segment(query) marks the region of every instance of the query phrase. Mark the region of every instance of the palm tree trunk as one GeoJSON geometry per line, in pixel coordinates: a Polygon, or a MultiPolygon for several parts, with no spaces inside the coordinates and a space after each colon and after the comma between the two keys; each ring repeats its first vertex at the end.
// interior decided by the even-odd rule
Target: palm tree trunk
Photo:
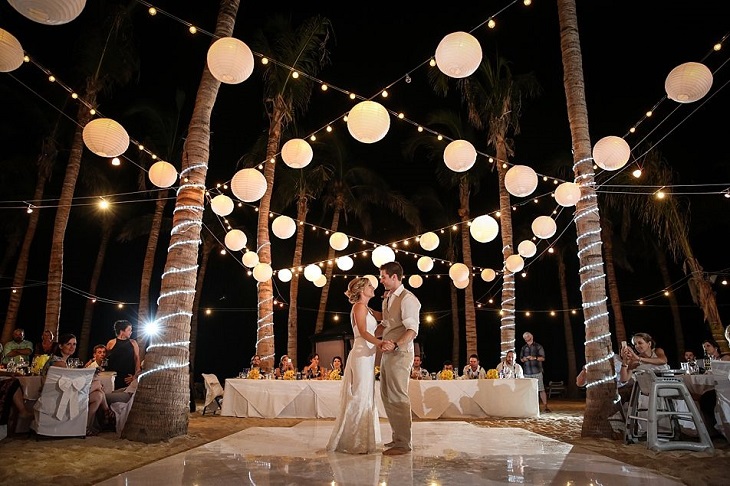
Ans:
{"type": "MultiPolygon", "coordinates": [[[[452,347],[451,360],[455,365],[455,369],[459,369],[457,364],[461,362],[459,358],[460,352],[460,332],[459,307],[457,290],[454,285],[449,285],[450,292],[451,312],[452,336],[452,347]]],[[[450,237],[450,243],[448,247],[447,254],[449,261],[456,261],[455,244],[452,238],[450,237]]]]}
{"type": "Polygon", "coordinates": [[[196,290],[192,309],[189,353],[190,351],[190,362],[189,373],[191,386],[195,381],[195,361],[197,346],[197,337],[199,317],[200,300],[201,296],[208,264],[210,256],[216,245],[215,239],[208,235],[202,237],[202,243],[200,261],[196,282],[196,290]]]}
{"type": "Polygon", "coordinates": [[[466,178],[462,176],[459,186],[459,194],[460,204],[459,215],[462,222],[461,229],[461,238],[463,263],[469,268],[469,283],[464,290],[465,294],[465,325],[466,355],[477,354],[477,342],[476,315],[473,294],[473,268],[471,255],[470,238],[470,232],[467,223],[470,219],[469,188],[469,184],[466,178]]]}
{"type": "Polygon", "coordinates": [[[604,251],[608,289],[611,303],[611,308],[614,314],[615,334],[617,344],[623,341],[627,341],[627,336],[624,323],[618,286],[615,270],[613,255],[613,231],[612,222],[606,218],[602,218],[602,239],[604,251]]]}
{"type": "Polygon", "coordinates": [[[288,319],[287,354],[292,359],[292,363],[297,367],[298,345],[298,314],[297,310],[298,300],[298,289],[300,277],[299,268],[302,262],[303,244],[305,229],[304,223],[308,213],[308,197],[303,195],[297,199],[297,222],[298,220],[295,248],[292,265],[293,271],[290,286],[290,293],[288,319]]]}
{"type": "Polygon", "coordinates": [[[569,310],[570,306],[568,297],[566,269],[562,251],[558,250],[557,252],[558,278],[560,286],[561,304],[563,310],[562,315],[568,370],[568,378],[567,382],[568,390],[568,396],[574,398],[578,396],[578,388],[573,377],[577,376],[577,365],[575,348],[569,310]]]}
{"type": "MultiPolygon", "coordinates": [[[[507,169],[503,167],[501,161],[506,161],[508,156],[507,146],[504,137],[500,137],[496,145],[497,149],[497,163],[500,209],[500,221],[503,250],[503,264],[513,253],[513,236],[511,215],[512,211],[509,194],[505,185],[505,177],[507,169]]],[[[514,274],[503,265],[503,280],[501,306],[500,333],[501,345],[500,343],[501,358],[504,358],[508,350],[515,350],[515,330],[516,326],[515,319],[516,302],[514,274]]]]}
{"type": "MultiPolygon", "coordinates": [[[[329,246],[327,257],[327,262],[325,270],[326,282],[322,289],[318,311],[315,328],[315,334],[321,333],[323,329],[327,303],[333,271],[335,254],[335,249],[329,246]]],[[[340,215],[344,204],[342,198],[338,197],[333,213],[333,216],[330,228],[330,234],[338,231],[340,215]]]]}
{"type": "MultiPolygon", "coordinates": [[[[685,348],[685,344],[678,302],[675,293],[670,290],[668,297],[671,312],[677,352],[681,359],[685,348]]],[[[655,252],[658,266],[665,288],[670,289],[672,285],[672,281],[668,267],[666,255],[662,249],[657,244],[653,245],[655,252]]]]}
{"type": "MultiPolygon", "coordinates": [[[[88,291],[90,295],[95,295],[103,266],[105,260],[105,256],[111,236],[113,228],[113,224],[109,221],[104,221],[103,226],[101,239],[97,256],[93,270],[88,291]]],[[[78,353],[81,360],[85,362],[88,358],[90,343],[89,344],[92,320],[95,306],[95,302],[90,299],[86,300],[79,341],[78,353]]]]}

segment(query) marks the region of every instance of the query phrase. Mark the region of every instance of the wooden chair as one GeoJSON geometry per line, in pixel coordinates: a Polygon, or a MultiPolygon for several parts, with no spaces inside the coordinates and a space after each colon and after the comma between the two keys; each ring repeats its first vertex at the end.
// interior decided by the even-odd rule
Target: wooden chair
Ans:
{"type": "Polygon", "coordinates": [[[548,386],[548,398],[555,396],[560,397],[564,396],[567,392],[567,387],[563,381],[549,381],[548,386]]]}

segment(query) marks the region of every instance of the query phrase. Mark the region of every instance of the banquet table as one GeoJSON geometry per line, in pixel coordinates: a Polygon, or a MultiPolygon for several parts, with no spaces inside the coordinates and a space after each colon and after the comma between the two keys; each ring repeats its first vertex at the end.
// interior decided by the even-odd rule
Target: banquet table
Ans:
{"type": "Polygon", "coordinates": [[[709,374],[685,374],[681,375],[685,385],[689,392],[694,396],[699,396],[706,392],[715,388],[716,381],[713,374],[707,373],[709,374]]]}

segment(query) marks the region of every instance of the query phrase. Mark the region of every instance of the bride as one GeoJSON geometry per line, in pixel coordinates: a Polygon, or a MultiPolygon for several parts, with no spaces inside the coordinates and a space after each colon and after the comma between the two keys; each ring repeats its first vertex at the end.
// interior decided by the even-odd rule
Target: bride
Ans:
{"type": "Polygon", "coordinates": [[[375,381],[374,368],[376,351],[380,348],[381,341],[374,336],[378,326],[377,321],[382,319],[381,313],[369,308],[366,303],[374,296],[374,288],[367,277],[361,277],[351,280],[345,294],[353,305],[350,316],[355,338],[353,347],[348,356],[344,372],[339,411],[326,450],[357,454],[376,452],[376,447],[381,441],[379,418],[375,400],[375,381]]]}

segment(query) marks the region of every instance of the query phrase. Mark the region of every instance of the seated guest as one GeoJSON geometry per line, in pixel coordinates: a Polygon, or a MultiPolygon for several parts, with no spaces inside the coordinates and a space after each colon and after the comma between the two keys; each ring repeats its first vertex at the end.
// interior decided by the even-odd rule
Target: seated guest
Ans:
{"type": "Polygon", "coordinates": [[[702,345],[706,355],[712,360],[730,361],[730,353],[724,352],[726,353],[721,352],[719,345],[715,340],[710,338],[703,341],[702,345]]]}
{"type": "Polygon", "coordinates": [[[261,364],[261,360],[260,356],[256,354],[257,355],[252,356],[251,360],[250,361],[250,367],[251,369],[258,368],[260,371],[262,367],[261,364]]]}
{"type": "Polygon", "coordinates": [[[319,355],[316,353],[311,353],[308,358],[309,364],[303,367],[302,372],[303,378],[308,379],[318,379],[322,377],[322,369],[319,365],[319,355]]]}
{"type": "Polygon", "coordinates": [[[47,329],[43,331],[41,341],[35,345],[34,356],[47,355],[51,355],[55,353],[56,349],[57,343],[54,338],[54,333],[50,330],[47,329]]]}
{"type": "Polygon", "coordinates": [[[286,371],[290,370],[295,372],[296,371],[291,359],[288,355],[282,355],[280,359],[279,365],[274,372],[277,379],[282,379],[286,371]]]}
{"type": "Polygon", "coordinates": [[[623,347],[621,351],[621,356],[622,364],[620,374],[620,381],[626,383],[631,379],[634,370],[668,370],[667,358],[662,348],[656,347],[656,343],[652,337],[646,333],[635,333],[631,340],[635,350],[630,346],[623,347]]]}
{"type": "Polygon", "coordinates": [[[33,352],[33,345],[30,341],[25,340],[24,329],[20,328],[16,328],[13,332],[13,339],[4,345],[2,363],[6,365],[12,361],[18,364],[22,361],[29,364],[31,363],[31,356],[33,352]]]}
{"type": "Polygon", "coordinates": [[[524,378],[524,373],[521,365],[515,362],[515,353],[513,350],[509,350],[505,356],[505,359],[498,364],[496,368],[500,377],[504,379],[509,379],[524,378]]]}
{"type": "Polygon", "coordinates": [[[410,378],[417,380],[427,380],[431,379],[429,372],[421,366],[421,355],[415,355],[414,357],[413,364],[411,369],[410,378]]]}
{"type": "Polygon", "coordinates": [[[471,354],[469,358],[469,363],[465,366],[462,374],[465,379],[486,379],[486,372],[479,364],[479,359],[477,354],[471,354]]]}
{"type": "Polygon", "coordinates": [[[343,376],[342,359],[340,356],[334,356],[332,359],[330,372],[333,371],[337,370],[340,377],[343,376]]]}
{"type": "Polygon", "coordinates": [[[85,365],[86,368],[92,367],[95,368],[100,368],[103,372],[103,363],[106,358],[106,345],[96,345],[93,349],[93,357],[85,365]]]}
{"type": "Polygon", "coordinates": [[[684,362],[688,363],[690,372],[694,373],[697,372],[704,373],[704,365],[700,359],[699,363],[696,358],[696,355],[693,350],[685,350],[684,355],[683,353],[684,362]]]}
{"type": "Polygon", "coordinates": [[[459,379],[458,371],[454,369],[452,361],[446,360],[443,364],[442,370],[437,373],[437,380],[447,379],[443,377],[444,372],[448,371],[452,374],[453,378],[452,379],[459,379]]]}

